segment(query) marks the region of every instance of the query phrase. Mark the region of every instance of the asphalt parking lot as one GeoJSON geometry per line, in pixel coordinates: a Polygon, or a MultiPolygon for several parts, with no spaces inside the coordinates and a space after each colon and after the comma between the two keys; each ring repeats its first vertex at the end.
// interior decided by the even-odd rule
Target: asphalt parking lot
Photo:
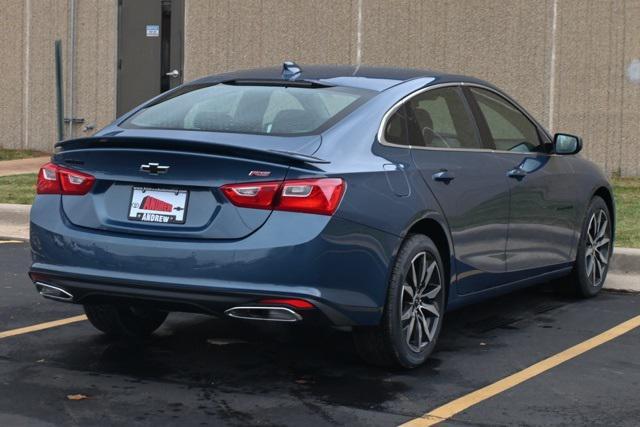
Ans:
{"type": "MultiPolygon", "coordinates": [[[[144,343],[108,340],[83,320],[42,330],[6,335],[7,331],[80,315],[81,307],[47,301],[38,296],[25,273],[30,262],[27,243],[4,243],[0,249],[0,425],[306,425],[392,426],[401,424],[513,374],[640,315],[640,294],[606,292],[591,300],[575,300],[545,285],[448,314],[437,352],[424,367],[411,371],[391,371],[364,366],[355,354],[349,335],[344,332],[240,323],[187,314],[172,314],[158,333],[144,343]],[[68,400],[68,395],[83,395],[87,398],[68,400]]],[[[484,399],[444,421],[440,425],[640,425],[640,328],[635,328],[506,390],[484,399]]]]}

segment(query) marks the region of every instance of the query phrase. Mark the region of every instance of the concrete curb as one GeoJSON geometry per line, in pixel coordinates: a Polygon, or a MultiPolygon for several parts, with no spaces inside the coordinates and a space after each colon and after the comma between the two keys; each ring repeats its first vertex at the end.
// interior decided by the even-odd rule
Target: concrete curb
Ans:
{"type": "Polygon", "coordinates": [[[614,254],[611,263],[610,270],[619,273],[626,274],[630,273],[635,274],[640,274],[640,249],[630,248],[624,248],[614,247],[614,254]]]}
{"type": "Polygon", "coordinates": [[[622,273],[612,271],[607,274],[604,289],[615,291],[636,292],[640,292],[640,275],[636,274],[622,273]]]}
{"type": "Polygon", "coordinates": [[[8,204],[0,204],[0,236],[8,239],[25,240],[29,239],[29,214],[31,206],[30,205],[8,204]]]}
{"type": "MultiPolygon", "coordinates": [[[[606,289],[640,292],[640,249],[626,248],[615,247],[614,253],[611,263],[611,267],[605,285],[606,289]]],[[[29,219],[30,205],[4,204],[0,204],[0,239],[28,241],[29,237],[29,219]]]]}

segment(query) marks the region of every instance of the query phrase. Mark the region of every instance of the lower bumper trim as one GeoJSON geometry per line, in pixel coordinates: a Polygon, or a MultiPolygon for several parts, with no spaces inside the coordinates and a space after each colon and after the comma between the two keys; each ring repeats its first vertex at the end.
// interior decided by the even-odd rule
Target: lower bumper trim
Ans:
{"type": "MultiPolygon", "coordinates": [[[[352,326],[353,322],[337,310],[320,301],[304,297],[317,309],[294,311],[290,308],[258,303],[265,298],[282,298],[286,295],[261,294],[253,292],[242,292],[234,293],[214,291],[210,292],[195,291],[191,288],[184,289],[178,286],[170,288],[164,285],[116,283],[105,280],[59,276],[32,270],[29,275],[41,294],[40,287],[46,284],[47,289],[56,290],[63,295],[69,295],[68,299],[55,297],[49,294],[42,296],[55,300],[88,305],[93,304],[115,304],[147,306],[162,310],[208,314],[218,317],[228,316],[239,319],[264,320],[291,322],[319,323],[340,326],[352,326]],[[255,312],[239,311],[236,309],[256,307],[270,318],[262,318],[255,312]]],[[[299,295],[289,295],[285,297],[299,298],[299,295]]]]}

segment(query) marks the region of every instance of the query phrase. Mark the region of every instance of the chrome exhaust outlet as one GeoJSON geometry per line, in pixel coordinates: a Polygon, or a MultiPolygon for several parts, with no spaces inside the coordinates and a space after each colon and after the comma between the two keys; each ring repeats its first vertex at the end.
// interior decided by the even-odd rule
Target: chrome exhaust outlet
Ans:
{"type": "Polygon", "coordinates": [[[35,282],[36,287],[41,296],[45,298],[61,301],[69,302],[73,301],[74,297],[72,294],[65,290],[55,286],[41,282],[35,282]]]}
{"type": "Polygon", "coordinates": [[[302,317],[294,311],[285,307],[263,306],[241,306],[231,308],[225,311],[225,314],[230,317],[234,318],[250,320],[256,320],[282,322],[294,322],[301,321],[302,317]]]}

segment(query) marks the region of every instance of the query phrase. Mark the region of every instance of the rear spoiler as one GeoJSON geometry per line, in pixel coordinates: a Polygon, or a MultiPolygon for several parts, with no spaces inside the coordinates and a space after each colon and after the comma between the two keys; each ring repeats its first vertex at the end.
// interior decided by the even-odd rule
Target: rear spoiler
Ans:
{"type": "Polygon", "coordinates": [[[313,156],[289,151],[275,150],[266,149],[262,150],[206,141],[199,141],[179,139],[140,137],[97,136],[73,139],[59,142],[55,144],[56,152],[63,152],[88,149],[146,149],[171,150],[223,155],[247,158],[275,163],[283,163],[293,165],[300,165],[327,164],[331,162],[313,156]]]}

